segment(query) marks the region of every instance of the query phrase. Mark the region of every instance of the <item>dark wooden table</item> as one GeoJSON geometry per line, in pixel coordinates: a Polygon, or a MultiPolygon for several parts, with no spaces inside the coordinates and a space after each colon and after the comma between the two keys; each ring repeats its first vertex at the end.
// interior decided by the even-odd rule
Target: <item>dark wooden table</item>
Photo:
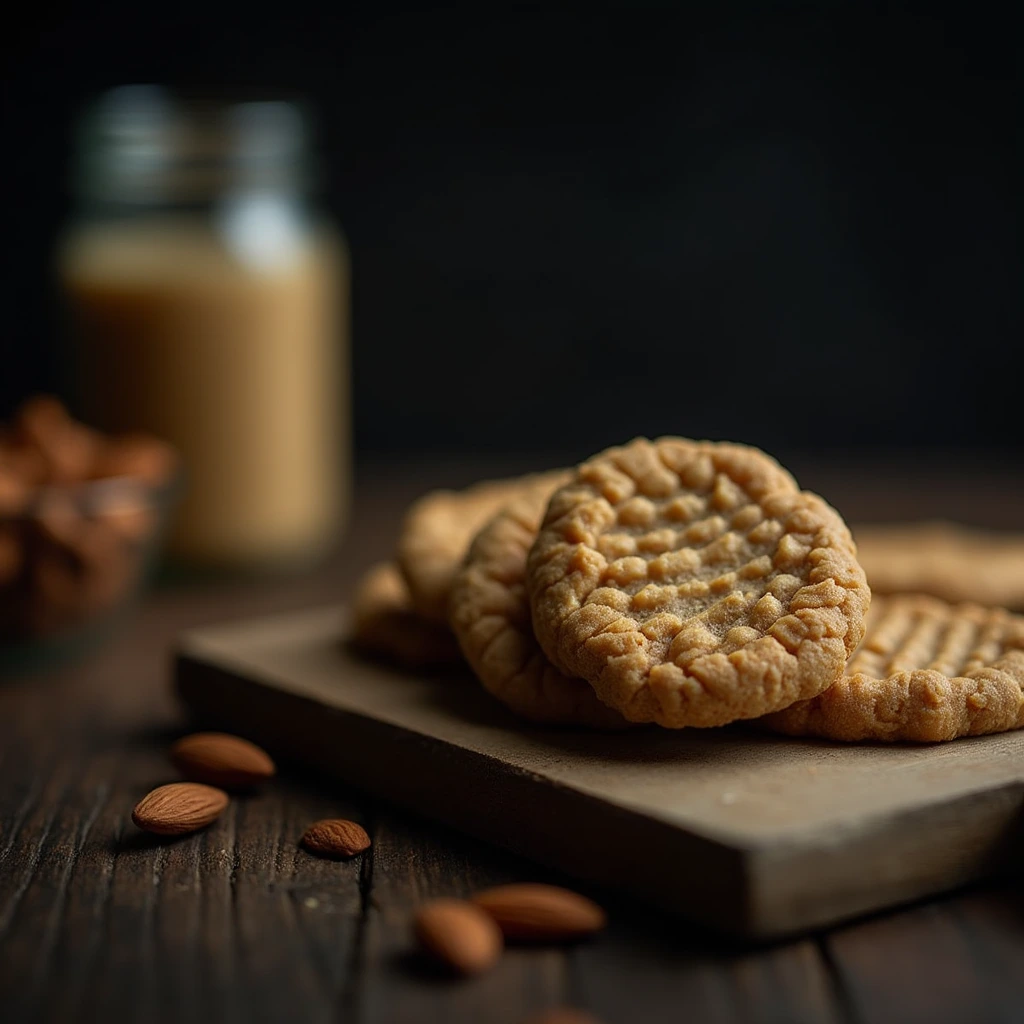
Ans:
{"type": "MultiPolygon", "coordinates": [[[[1024,1022],[1024,889],[1011,882],[995,883],[771,947],[739,947],[698,928],[600,893],[612,917],[608,933],[575,949],[514,949],[490,975],[462,984],[442,978],[414,955],[409,933],[410,910],[421,900],[506,880],[558,880],[544,869],[290,768],[260,795],[233,801],[224,817],[200,835],[169,843],[138,832],[129,820],[133,804],[152,786],[174,778],[165,748],[187,726],[169,690],[169,646],[182,628],[338,599],[365,565],[388,552],[404,502],[433,481],[459,482],[474,475],[469,466],[439,466],[364,473],[349,539],[333,564],[300,579],[159,589],[107,646],[70,666],[0,684],[0,1021],[233,1021],[517,1022],[542,1009],[562,1005],[582,1006],[606,1022],[859,1022],[1024,1022]],[[373,839],[372,851],[348,864],[318,860],[296,847],[304,827],[315,818],[341,815],[364,822],[373,839]]],[[[1000,527],[1024,523],[1024,494],[1019,475],[975,463],[952,477],[942,464],[895,463],[886,469],[798,467],[804,482],[821,490],[853,519],[942,513],[1000,527]]]]}

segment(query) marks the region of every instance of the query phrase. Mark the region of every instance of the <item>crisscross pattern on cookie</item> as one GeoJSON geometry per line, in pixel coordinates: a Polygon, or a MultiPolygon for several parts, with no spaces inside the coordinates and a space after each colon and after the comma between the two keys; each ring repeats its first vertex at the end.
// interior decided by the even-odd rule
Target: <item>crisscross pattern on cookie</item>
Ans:
{"type": "Polygon", "coordinates": [[[870,596],[847,529],[838,515],[817,496],[799,491],[791,476],[763,452],[743,446],[667,438],[652,442],[642,439],[601,454],[580,466],[574,480],[554,494],[529,560],[528,575],[535,633],[549,659],[565,673],[588,679],[602,701],[633,721],[655,721],[668,726],[709,726],[760,715],[817,693],[839,678],[848,656],[860,638],[870,596]]]}
{"type": "Polygon", "coordinates": [[[951,605],[936,599],[916,595],[876,598],[870,613],[866,635],[851,660],[845,677],[824,693],[765,718],[771,728],[793,735],[810,735],[840,740],[939,741],[964,736],[1007,731],[1024,727],[1024,618],[1002,609],[988,609],[972,604],[951,605]]]}
{"type": "Polygon", "coordinates": [[[465,563],[454,581],[450,601],[450,622],[465,656],[485,688],[513,711],[529,720],[547,723],[578,724],[601,728],[623,728],[627,724],[621,715],[602,705],[585,681],[564,676],[546,658],[533,635],[525,583],[526,557],[535,538],[548,495],[534,490],[499,513],[475,538],[465,563]]]}

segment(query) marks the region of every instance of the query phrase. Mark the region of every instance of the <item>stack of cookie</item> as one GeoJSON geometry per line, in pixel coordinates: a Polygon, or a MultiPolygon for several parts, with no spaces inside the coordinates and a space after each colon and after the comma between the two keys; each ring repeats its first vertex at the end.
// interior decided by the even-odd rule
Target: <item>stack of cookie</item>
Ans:
{"type": "Polygon", "coordinates": [[[415,667],[449,663],[460,652],[486,689],[520,717],[535,722],[613,729],[646,722],[669,728],[710,727],[753,718],[779,732],[847,740],[941,740],[1024,727],[1024,618],[999,608],[948,604],[934,597],[896,594],[874,602],[849,529],[835,510],[798,484],[777,462],[757,448],[663,437],[610,449],[569,470],[427,495],[411,508],[404,521],[395,563],[376,567],[365,577],[353,606],[353,639],[365,649],[415,667]]]}

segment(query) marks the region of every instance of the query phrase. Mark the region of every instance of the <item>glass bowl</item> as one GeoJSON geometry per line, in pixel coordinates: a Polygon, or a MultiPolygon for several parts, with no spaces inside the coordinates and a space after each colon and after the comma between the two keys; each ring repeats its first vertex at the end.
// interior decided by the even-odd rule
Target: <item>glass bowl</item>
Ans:
{"type": "Polygon", "coordinates": [[[105,635],[147,586],[158,558],[168,518],[180,488],[177,477],[159,485],[128,476],[106,478],[65,485],[39,486],[29,503],[15,515],[0,516],[0,674],[33,669],[83,649],[105,635]]]}

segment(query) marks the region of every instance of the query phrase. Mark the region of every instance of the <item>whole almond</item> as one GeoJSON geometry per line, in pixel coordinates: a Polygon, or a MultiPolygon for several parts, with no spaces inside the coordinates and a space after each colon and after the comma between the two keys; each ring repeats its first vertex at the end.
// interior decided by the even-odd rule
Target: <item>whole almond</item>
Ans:
{"type": "Polygon", "coordinates": [[[228,795],[220,789],[192,782],[168,784],[154,789],[137,804],[132,813],[132,819],[137,827],[160,835],[183,835],[206,827],[219,817],[229,802],[228,795]]]}
{"type": "Polygon", "coordinates": [[[470,902],[452,899],[438,899],[424,905],[418,910],[415,920],[415,930],[418,941],[427,952],[457,973],[466,976],[479,974],[493,966],[500,956],[503,945],[501,932],[490,916],[470,902]]]}
{"type": "Polygon", "coordinates": [[[522,941],[561,941],[581,938],[603,929],[607,922],[606,914],[601,907],[588,898],[561,887],[534,883],[521,883],[495,887],[475,894],[472,901],[492,916],[507,939],[522,941]]]}
{"type": "Polygon", "coordinates": [[[266,752],[251,742],[233,735],[217,732],[202,732],[183,737],[171,747],[170,758],[179,771],[191,780],[231,789],[251,788],[273,777],[276,771],[274,763],[266,752]]]}
{"type": "Polygon", "coordinates": [[[303,845],[312,852],[331,857],[352,857],[370,847],[371,841],[365,830],[358,823],[344,819],[326,819],[314,823],[307,829],[302,838],[303,845]]]}
{"type": "Polygon", "coordinates": [[[174,475],[178,460],[175,450],[162,441],[146,435],[136,434],[104,439],[105,443],[100,446],[92,467],[92,475],[96,478],[127,478],[142,481],[149,485],[160,486],[169,481],[174,475]]]}

